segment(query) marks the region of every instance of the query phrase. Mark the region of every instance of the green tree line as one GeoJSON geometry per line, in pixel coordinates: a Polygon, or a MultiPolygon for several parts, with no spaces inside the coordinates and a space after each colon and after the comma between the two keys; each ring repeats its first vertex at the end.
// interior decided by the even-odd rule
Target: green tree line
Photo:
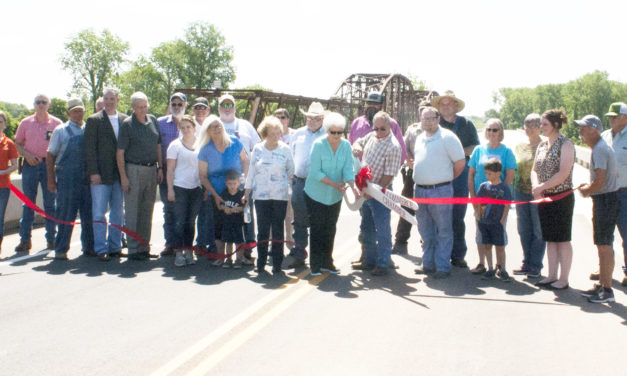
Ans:
{"type": "Polygon", "coordinates": [[[574,126],[572,120],[581,119],[584,115],[592,114],[598,116],[603,122],[606,130],[609,126],[608,120],[604,115],[608,110],[610,104],[619,101],[627,101],[627,84],[608,79],[608,73],[603,71],[595,71],[563,84],[552,84],[540,85],[533,88],[501,88],[494,96],[494,103],[501,108],[488,110],[484,115],[489,118],[494,117],[501,119],[507,129],[513,129],[520,128],[523,124],[524,118],[531,113],[537,113],[541,114],[545,111],[551,109],[564,109],[569,119],[569,124],[562,129],[563,133],[573,141],[579,142],[578,133],[578,127],[574,126]]]}

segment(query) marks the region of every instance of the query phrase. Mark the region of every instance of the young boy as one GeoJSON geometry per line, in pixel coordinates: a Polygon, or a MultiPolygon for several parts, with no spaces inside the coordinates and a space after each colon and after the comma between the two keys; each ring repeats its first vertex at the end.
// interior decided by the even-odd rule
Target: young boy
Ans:
{"type": "MultiPolygon", "coordinates": [[[[477,206],[476,215],[481,236],[481,240],[487,251],[486,254],[488,269],[482,277],[484,279],[493,279],[495,275],[505,282],[512,281],[505,267],[505,246],[507,243],[505,228],[506,221],[509,209],[509,205],[497,204],[483,204],[477,206]],[[492,259],[492,246],[494,246],[496,251],[496,272],[493,268],[492,259]]],[[[482,197],[505,200],[512,200],[511,190],[506,184],[501,181],[500,177],[502,166],[501,162],[496,158],[491,158],[484,165],[485,173],[488,181],[481,184],[476,197],[482,197]]]]}
{"type": "MultiPolygon", "coordinates": [[[[224,212],[224,215],[221,239],[225,244],[227,254],[232,253],[233,245],[237,249],[240,245],[244,243],[244,235],[243,231],[244,221],[243,215],[244,205],[241,200],[244,196],[244,192],[239,189],[240,183],[240,176],[235,170],[230,170],[226,172],[226,188],[220,195],[224,202],[220,209],[224,212]]],[[[240,250],[236,252],[236,259],[234,264],[230,256],[222,264],[222,268],[228,268],[232,266],[235,268],[241,268],[242,264],[250,265],[253,263],[243,257],[244,251],[240,250]]]]}

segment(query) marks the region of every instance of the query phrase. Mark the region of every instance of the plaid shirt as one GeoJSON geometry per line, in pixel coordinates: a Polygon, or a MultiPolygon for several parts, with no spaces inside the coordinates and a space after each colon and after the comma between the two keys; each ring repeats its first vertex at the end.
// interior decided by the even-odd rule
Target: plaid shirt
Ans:
{"type": "Polygon", "coordinates": [[[386,138],[380,139],[376,138],[376,132],[372,132],[356,141],[363,149],[362,161],[370,167],[374,183],[378,184],[384,175],[392,176],[396,175],[400,167],[402,159],[402,150],[398,142],[391,131],[386,138]]]}

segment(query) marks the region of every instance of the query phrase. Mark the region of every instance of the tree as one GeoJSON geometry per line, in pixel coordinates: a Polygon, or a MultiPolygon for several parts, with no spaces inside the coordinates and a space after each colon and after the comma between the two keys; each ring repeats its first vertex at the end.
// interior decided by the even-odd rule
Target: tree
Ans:
{"type": "Polygon", "coordinates": [[[407,77],[411,82],[414,90],[428,90],[426,81],[421,79],[416,75],[412,75],[411,73],[407,75],[407,77]]]}
{"type": "Polygon", "coordinates": [[[80,32],[65,44],[65,54],[61,59],[62,68],[71,72],[74,78],[73,88],[77,93],[88,92],[95,109],[95,101],[101,95],[105,84],[108,84],[119,71],[129,48],[129,44],[105,29],[99,36],[91,30],[84,30],[80,32]]]}
{"type": "Polygon", "coordinates": [[[50,107],[48,113],[58,118],[65,123],[68,119],[67,112],[67,103],[65,100],[58,98],[52,98],[51,100],[50,107]]]}
{"type": "Polygon", "coordinates": [[[228,83],[232,82],[235,78],[234,69],[231,64],[233,59],[233,48],[227,45],[224,36],[212,25],[202,22],[194,22],[186,29],[184,41],[184,63],[186,68],[181,77],[184,86],[198,89],[211,87],[213,82],[217,79],[220,79],[224,88],[228,88],[228,83]]]}
{"type": "Polygon", "coordinates": [[[158,71],[163,75],[164,86],[168,97],[172,95],[176,87],[182,84],[182,79],[185,75],[185,59],[186,47],[185,42],[179,39],[171,42],[165,42],[154,48],[151,55],[150,60],[158,71]]]}
{"type": "Polygon", "coordinates": [[[144,93],[148,98],[150,106],[150,113],[161,115],[166,113],[169,100],[169,94],[166,88],[164,75],[144,56],[141,56],[132,64],[131,69],[121,74],[115,78],[115,83],[120,91],[120,96],[119,111],[127,113],[131,112],[130,101],[130,96],[135,92],[140,91],[144,93]]]}

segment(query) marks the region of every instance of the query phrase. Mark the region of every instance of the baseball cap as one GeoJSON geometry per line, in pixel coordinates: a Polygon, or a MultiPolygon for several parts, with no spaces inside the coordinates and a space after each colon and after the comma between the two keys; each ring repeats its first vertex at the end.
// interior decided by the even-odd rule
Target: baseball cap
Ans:
{"type": "Polygon", "coordinates": [[[80,98],[70,98],[67,103],[67,110],[68,112],[76,108],[80,108],[84,110],[85,110],[85,108],[83,102],[80,98]]]}
{"type": "Polygon", "coordinates": [[[377,92],[370,92],[367,97],[366,102],[375,103],[383,103],[383,98],[381,94],[377,92]]]}
{"type": "Polygon", "coordinates": [[[203,97],[199,97],[194,100],[193,108],[199,105],[201,105],[207,107],[209,107],[209,103],[207,99],[203,97]]]}
{"type": "Polygon", "coordinates": [[[235,104],[235,100],[233,96],[230,94],[223,94],[219,99],[218,104],[221,105],[225,100],[229,100],[233,103],[235,104]]]}
{"type": "Polygon", "coordinates": [[[609,108],[609,112],[604,115],[607,116],[617,116],[621,114],[627,114],[627,105],[624,103],[620,102],[616,102],[611,104],[609,108]]]}
{"type": "Polygon", "coordinates": [[[184,102],[187,102],[185,94],[178,92],[176,92],[171,96],[170,101],[170,103],[173,99],[178,98],[184,102]]]}
{"type": "Polygon", "coordinates": [[[581,127],[586,126],[592,127],[596,129],[600,132],[603,132],[603,126],[600,119],[597,116],[593,115],[587,115],[580,120],[576,120],[574,121],[577,125],[581,127]]]}

